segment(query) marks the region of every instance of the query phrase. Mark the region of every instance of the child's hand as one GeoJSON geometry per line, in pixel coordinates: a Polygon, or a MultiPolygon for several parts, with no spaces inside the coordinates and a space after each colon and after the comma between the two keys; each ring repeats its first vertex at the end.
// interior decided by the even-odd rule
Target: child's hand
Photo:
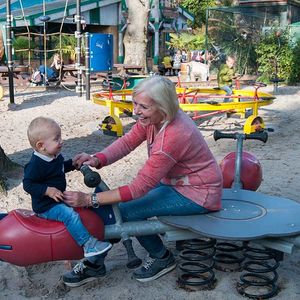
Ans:
{"type": "Polygon", "coordinates": [[[61,191],[54,187],[48,187],[45,193],[46,196],[48,196],[56,201],[57,202],[61,202],[59,201],[63,200],[63,193],[61,191]]]}

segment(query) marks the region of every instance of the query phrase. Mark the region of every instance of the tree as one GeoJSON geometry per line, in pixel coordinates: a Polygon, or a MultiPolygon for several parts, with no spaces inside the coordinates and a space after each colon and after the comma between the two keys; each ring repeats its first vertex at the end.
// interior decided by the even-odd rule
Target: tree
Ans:
{"type": "Polygon", "coordinates": [[[139,65],[146,67],[146,58],[147,40],[148,22],[150,10],[150,5],[149,0],[131,0],[127,1],[128,11],[127,24],[127,28],[124,37],[123,41],[125,50],[125,55],[124,64],[128,64],[139,65]]]}
{"type": "Polygon", "coordinates": [[[3,36],[1,28],[0,31],[0,61],[1,61],[4,55],[4,47],[3,36]]]}
{"type": "Polygon", "coordinates": [[[231,6],[238,5],[239,1],[235,0],[180,0],[179,2],[181,6],[188,10],[190,12],[195,16],[195,20],[194,27],[198,28],[205,24],[206,18],[206,9],[210,7],[221,6],[231,6]]]}
{"type": "Polygon", "coordinates": [[[6,183],[6,179],[9,178],[20,178],[23,168],[19,165],[18,164],[11,161],[6,155],[4,151],[0,145],[0,194],[6,194],[6,188],[7,190],[6,183]]]}

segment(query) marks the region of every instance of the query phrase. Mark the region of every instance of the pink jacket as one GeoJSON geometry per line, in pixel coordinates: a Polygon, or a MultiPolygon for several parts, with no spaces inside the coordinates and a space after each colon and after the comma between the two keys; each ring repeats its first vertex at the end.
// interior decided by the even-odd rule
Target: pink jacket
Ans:
{"type": "Polygon", "coordinates": [[[94,155],[100,160],[101,166],[109,165],[130,153],[145,140],[147,140],[148,152],[149,157],[132,182],[119,188],[122,201],[128,201],[142,196],[160,183],[173,186],[178,192],[202,206],[210,210],[219,210],[221,207],[222,183],[222,175],[219,167],[216,161],[198,128],[197,128],[192,120],[181,110],[179,110],[174,120],[164,128],[158,132],[154,126],[150,125],[145,127],[138,121],[127,134],[122,137],[100,152],[94,155]]]}

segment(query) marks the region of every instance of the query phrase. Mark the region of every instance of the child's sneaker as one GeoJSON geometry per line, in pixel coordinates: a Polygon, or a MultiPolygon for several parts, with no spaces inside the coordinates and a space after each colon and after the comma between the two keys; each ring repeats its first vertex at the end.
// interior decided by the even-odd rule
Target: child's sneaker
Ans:
{"type": "Polygon", "coordinates": [[[88,241],[84,244],[83,248],[84,252],[84,257],[90,257],[101,254],[111,249],[112,245],[112,244],[108,242],[104,242],[100,241],[93,237],[90,237],[88,241]]]}

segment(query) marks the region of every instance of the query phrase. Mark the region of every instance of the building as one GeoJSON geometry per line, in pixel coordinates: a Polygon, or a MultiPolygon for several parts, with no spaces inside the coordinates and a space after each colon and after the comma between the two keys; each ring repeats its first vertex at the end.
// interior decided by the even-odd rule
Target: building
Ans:
{"type": "Polygon", "coordinates": [[[296,22],[300,22],[300,0],[239,0],[239,6],[244,10],[252,11],[260,13],[270,14],[276,16],[278,21],[279,26],[286,26],[296,22]]]}
{"type": "MultiPolygon", "coordinates": [[[[47,27],[47,33],[76,33],[76,0],[11,0],[11,9],[13,17],[12,22],[13,33],[26,33],[33,32],[42,34],[45,26],[47,27]],[[46,15],[49,20],[45,23],[42,18],[46,15]]],[[[126,4],[126,0],[82,0],[80,5],[82,30],[88,32],[111,33],[114,37],[114,52],[114,60],[122,63],[124,59],[123,40],[123,36],[126,29],[126,14],[128,9],[126,4]]],[[[193,22],[194,17],[177,4],[177,1],[167,0],[152,0],[148,31],[148,50],[147,57],[153,60],[154,65],[158,63],[160,52],[163,51],[164,44],[170,32],[179,32],[187,29],[187,21],[193,22]]],[[[5,40],[6,10],[6,2],[0,5],[0,26],[5,40]]]]}

